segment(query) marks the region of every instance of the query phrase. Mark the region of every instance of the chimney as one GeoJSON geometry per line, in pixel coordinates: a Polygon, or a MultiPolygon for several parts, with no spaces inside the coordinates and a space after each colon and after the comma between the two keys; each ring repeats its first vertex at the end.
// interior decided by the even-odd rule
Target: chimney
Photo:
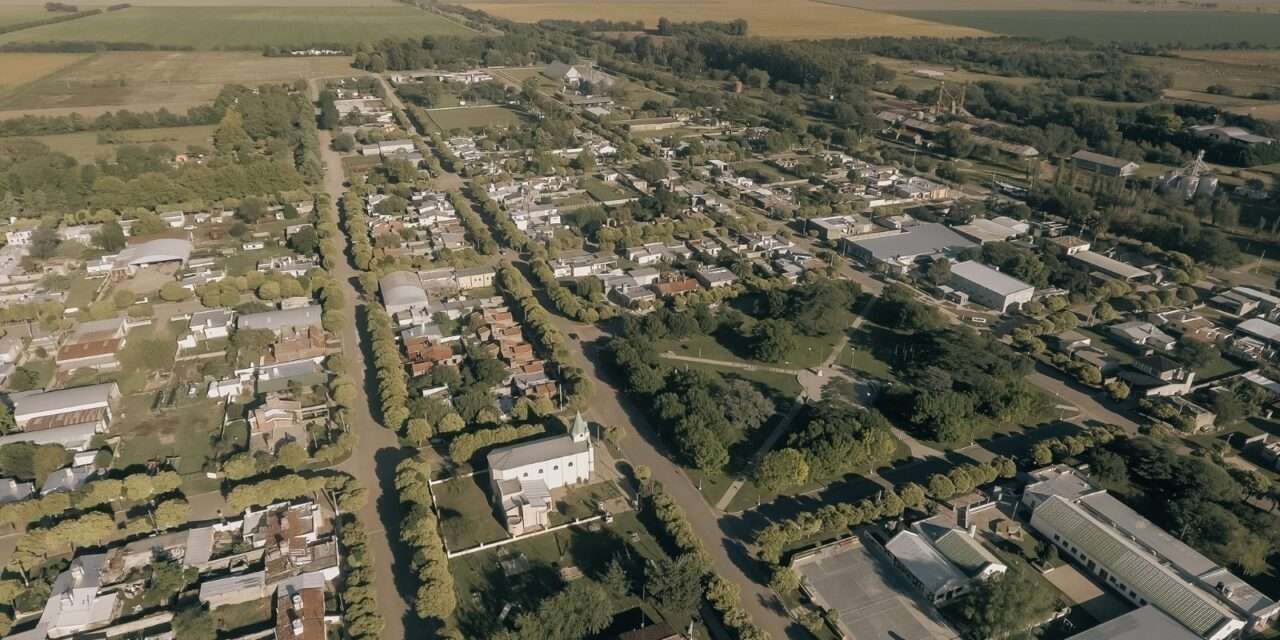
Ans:
{"type": "Polygon", "coordinates": [[[303,623],[301,619],[296,619],[292,621],[291,627],[294,637],[301,637],[304,632],[304,627],[303,623]]]}

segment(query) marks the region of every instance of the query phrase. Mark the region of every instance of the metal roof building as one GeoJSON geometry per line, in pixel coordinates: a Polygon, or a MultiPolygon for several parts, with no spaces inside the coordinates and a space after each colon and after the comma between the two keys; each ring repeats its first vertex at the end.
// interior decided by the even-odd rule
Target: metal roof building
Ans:
{"type": "Polygon", "coordinates": [[[407,271],[396,271],[387,274],[380,280],[379,285],[382,299],[387,312],[391,315],[414,308],[425,307],[431,302],[422,284],[422,280],[418,274],[407,271]]]}
{"type": "Polygon", "coordinates": [[[121,395],[116,384],[112,382],[41,392],[11,395],[10,399],[14,407],[13,416],[19,428],[32,419],[77,411],[108,408],[111,402],[121,395]]]}
{"type": "Polygon", "coordinates": [[[1198,640],[1198,636],[1152,605],[1146,605],[1072,636],[1067,640],[1198,640]]]}
{"type": "Polygon", "coordinates": [[[1083,263],[1089,268],[1100,272],[1106,275],[1128,281],[1150,278],[1152,274],[1145,270],[1095,252],[1087,250],[1082,250],[1068,255],[1073,258],[1083,263]]]}
{"type": "Polygon", "coordinates": [[[911,227],[901,233],[859,240],[848,240],[846,245],[855,256],[868,264],[889,266],[895,268],[906,268],[915,263],[960,251],[977,245],[944,225],[937,223],[923,223],[911,227]]]}
{"type": "Polygon", "coordinates": [[[1033,286],[976,261],[964,261],[951,266],[951,285],[969,295],[971,300],[1004,313],[1011,305],[1016,307],[1032,301],[1035,290],[1033,286]]]}
{"type": "Polygon", "coordinates": [[[316,304],[292,309],[271,311],[242,315],[237,318],[237,329],[259,330],[263,329],[277,332],[288,329],[311,326],[317,326],[321,324],[322,308],[316,304]]]}

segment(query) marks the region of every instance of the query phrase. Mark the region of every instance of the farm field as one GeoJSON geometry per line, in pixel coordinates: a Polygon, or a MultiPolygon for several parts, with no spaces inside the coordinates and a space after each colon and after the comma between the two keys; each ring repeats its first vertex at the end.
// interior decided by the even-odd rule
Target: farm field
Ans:
{"type": "Polygon", "coordinates": [[[258,48],[271,45],[296,46],[315,44],[352,44],[386,38],[417,37],[428,35],[464,35],[471,32],[467,28],[430,13],[406,6],[372,7],[136,7],[67,22],[21,30],[0,36],[0,43],[20,42],[72,41],[139,42],[162,46],[192,47],[199,49],[224,48],[258,48]]]}
{"type": "MultiPolygon", "coordinates": [[[[0,86],[0,118],[18,117],[25,114],[60,115],[74,111],[91,117],[105,111],[126,108],[137,111],[157,110],[162,107],[181,113],[193,106],[209,103],[226,83],[253,84],[290,81],[300,78],[343,76],[364,73],[351,68],[348,57],[269,58],[253,52],[107,52],[94,55],[16,88],[0,86]]],[[[8,57],[28,54],[0,54],[0,66],[8,69],[8,57]]]]}
{"type": "Polygon", "coordinates": [[[587,3],[564,0],[481,0],[460,2],[466,7],[484,11],[498,17],[520,22],[534,22],[545,19],[590,20],[595,19],[642,20],[652,28],[662,16],[674,21],[723,21],[736,18],[747,19],[751,35],[780,38],[854,37],[891,35],[904,36],[958,37],[984,35],[980,30],[901,16],[806,0],[779,0],[772,2],[753,0],[692,0],[688,2],[605,0],[587,3]]]}
{"type": "Polygon", "coordinates": [[[33,138],[55,150],[74,157],[81,162],[91,162],[99,158],[113,159],[116,148],[123,145],[144,145],[161,144],[169,147],[176,152],[181,152],[194,145],[209,147],[214,126],[175,127],[151,129],[142,129],[112,132],[105,132],[110,138],[110,142],[100,142],[100,132],[87,132],[42,136],[33,138]]]}
{"type": "Polygon", "coordinates": [[[1168,44],[1181,43],[1189,45],[1247,41],[1257,44],[1280,45],[1280,14],[1272,13],[1249,14],[1245,13],[1191,11],[1123,12],[1119,11],[997,10],[893,10],[900,15],[925,21],[931,21],[1007,35],[1046,38],[1084,37],[1097,42],[1122,41],[1145,41],[1168,44]]]}
{"type": "Polygon", "coordinates": [[[887,84],[890,89],[900,84],[916,90],[936,88],[939,80],[911,74],[912,70],[921,69],[935,70],[944,72],[943,80],[947,82],[967,82],[974,83],[988,81],[1000,82],[1017,86],[1021,86],[1035,82],[1034,79],[1023,76],[1003,76],[969,71],[950,66],[869,55],[867,61],[879,64],[895,71],[899,75],[887,84]]]}
{"type": "Polygon", "coordinates": [[[18,6],[14,5],[0,5],[0,28],[6,27],[56,16],[56,14],[46,11],[42,6],[31,4],[18,6]]]}
{"type": "Polygon", "coordinates": [[[438,131],[447,132],[457,129],[465,129],[491,127],[504,127],[513,126],[519,123],[522,116],[517,112],[503,106],[495,105],[489,106],[436,109],[425,111],[433,124],[438,131]]]}
{"type": "Polygon", "coordinates": [[[0,75],[0,92],[32,82],[86,58],[86,54],[40,53],[1,53],[0,58],[0,68],[4,69],[4,73],[0,75]]]}

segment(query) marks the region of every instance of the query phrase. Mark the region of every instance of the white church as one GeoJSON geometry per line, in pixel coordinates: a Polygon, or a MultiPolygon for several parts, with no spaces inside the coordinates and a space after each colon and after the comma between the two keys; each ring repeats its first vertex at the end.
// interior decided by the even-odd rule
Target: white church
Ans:
{"type": "Polygon", "coordinates": [[[547,438],[493,450],[487,456],[492,486],[509,533],[514,536],[546,528],[553,505],[551,491],[558,488],[589,481],[594,465],[594,451],[587,423],[579,412],[575,417],[569,434],[547,438]]]}

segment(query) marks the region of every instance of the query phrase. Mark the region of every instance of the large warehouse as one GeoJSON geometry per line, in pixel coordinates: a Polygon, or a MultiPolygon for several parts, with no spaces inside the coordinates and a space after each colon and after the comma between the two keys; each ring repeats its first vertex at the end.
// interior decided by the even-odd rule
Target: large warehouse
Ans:
{"type": "Polygon", "coordinates": [[[1002,313],[1006,312],[1011,305],[1016,308],[1032,300],[1035,290],[1033,286],[976,261],[966,261],[951,266],[951,286],[967,294],[971,300],[1002,313]]]}
{"type": "Polygon", "coordinates": [[[845,240],[848,250],[860,260],[869,265],[883,268],[896,273],[904,272],[917,264],[936,258],[954,254],[977,245],[946,226],[938,223],[923,223],[909,227],[901,233],[859,240],[845,240]]]}

